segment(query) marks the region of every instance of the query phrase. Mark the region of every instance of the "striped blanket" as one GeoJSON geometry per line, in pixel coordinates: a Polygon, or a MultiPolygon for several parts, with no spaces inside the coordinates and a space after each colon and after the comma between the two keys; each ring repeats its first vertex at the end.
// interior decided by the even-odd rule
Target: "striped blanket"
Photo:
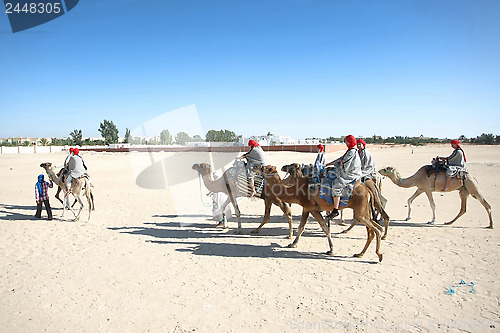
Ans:
{"type": "MultiPolygon", "coordinates": [[[[237,197],[248,197],[252,194],[251,185],[251,178],[247,177],[246,168],[237,165],[228,169],[228,172],[234,181],[234,188],[231,189],[235,192],[237,197]]],[[[263,177],[256,173],[254,173],[254,186],[257,193],[254,197],[262,198],[263,189],[263,177]]]]}

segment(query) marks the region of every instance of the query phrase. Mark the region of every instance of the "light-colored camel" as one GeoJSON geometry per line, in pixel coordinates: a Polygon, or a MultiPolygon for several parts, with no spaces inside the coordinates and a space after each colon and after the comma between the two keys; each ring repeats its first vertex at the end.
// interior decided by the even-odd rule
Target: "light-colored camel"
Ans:
{"type": "MultiPolygon", "coordinates": [[[[290,185],[285,185],[276,171],[276,167],[268,165],[269,166],[257,166],[253,169],[260,172],[273,194],[285,202],[299,204],[303,208],[301,220],[296,237],[289,247],[296,247],[300,237],[304,230],[305,225],[310,214],[317,220],[326,236],[329,244],[329,250],[327,254],[333,254],[333,246],[330,234],[330,229],[321,214],[321,211],[333,210],[333,205],[324,200],[319,197],[319,189],[310,190],[307,177],[303,178],[298,178],[294,184],[290,185]]],[[[370,192],[366,185],[359,182],[355,187],[347,206],[339,209],[352,208],[354,219],[365,225],[367,230],[367,240],[363,249],[360,253],[353,255],[356,257],[362,257],[368,248],[373,239],[376,238],[376,253],[380,262],[384,257],[380,250],[381,235],[379,231],[375,226],[371,218],[370,200],[372,200],[370,192]]]]}
{"type": "MultiPolygon", "coordinates": [[[[228,197],[227,201],[220,206],[220,211],[224,211],[228,204],[232,202],[238,222],[238,232],[241,232],[241,228],[240,211],[236,199],[238,197],[244,197],[238,189],[238,185],[235,180],[233,175],[229,174],[229,170],[225,171],[222,177],[216,180],[213,180],[210,164],[205,163],[195,164],[191,167],[200,174],[205,185],[208,190],[215,193],[221,192],[225,193],[228,197]]],[[[287,219],[289,226],[289,233],[287,238],[292,238],[293,233],[292,220],[292,215],[290,205],[284,202],[272,194],[267,187],[267,184],[264,183],[262,189],[262,195],[259,197],[265,201],[265,210],[263,219],[259,227],[252,231],[252,233],[258,233],[261,228],[269,221],[271,208],[272,204],[274,204],[282,210],[287,219]]]]}
{"type": "MultiPolygon", "coordinates": [[[[378,171],[381,175],[386,176],[396,185],[404,188],[417,187],[416,191],[408,200],[408,215],[406,220],[411,220],[411,205],[414,199],[424,192],[427,196],[433,213],[432,219],[428,224],[435,224],[436,218],[436,206],[431,192],[440,192],[446,182],[446,172],[440,172],[428,175],[426,166],[421,167],[415,174],[407,178],[403,178],[395,168],[389,166],[378,171]]],[[[445,192],[459,191],[461,202],[461,208],[457,216],[452,220],[446,223],[448,225],[454,222],[466,212],[467,200],[469,194],[480,202],[486,210],[489,217],[490,224],[487,228],[493,228],[493,223],[491,211],[491,207],[481,194],[476,180],[469,175],[463,181],[459,179],[455,178],[450,179],[448,183],[448,187],[445,192]]]]}
{"type": "Polygon", "coordinates": [[[40,164],[40,167],[44,168],[49,178],[55,183],[63,190],[64,194],[65,201],[63,204],[63,213],[61,217],[64,217],[66,208],[67,207],[70,209],[74,216],[74,221],[79,220],[80,214],[82,210],[84,205],[81,198],[82,194],[87,198],[89,209],[89,213],[87,221],[90,221],[91,212],[93,208],[93,195],[91,194],[91,190],[90,183],[86,177],[81,177],[77,179],[73,179],[71,185],[70,192],[78,202],[81,205],[77,214],[70,205],[67,187],[63,178],[62,173],[59,177],[54,173],[54,168],[50,162],[40,164]]]}
{"type": "MultiPolygon", "coordinates": [[[[382,231],[382,227],[375,221],[375,217],[378,213],[384,219],[385,227],[384,233],[381,239],[386,240],[390,219],[384,208],[386,199],[382,197],[384,202],[381,201],[381,196],[379,196],[378,190],[373,182],[366,182],[365,184],[371,192],[371,196],[373,200],[371,200],[371,209],[373,217],[375,227],[382,231]]],[[[307,177],[302,173],[300,164],[296,163],[291,163],[293,164],[286,165],[281,168],[282,171],[289,173],[290,183],[294,182],[295,178],[303,178],[307,177]]],[[[340,233],[347,233],[360,221],[355,219],[351,225],[346,229],[340,233]]],[[[342,218],[343,210],[340,210],[341,216],[341,221],[343,222],[342,218]]],[[[288,185],[284,180],[283,182],[288,185]]]]}
{"type": "MultiPolygon", "coordinates": [[[[62,190],[63,192],[62,186],[66,187],[65,182],[65,178],[64,176],[60,176],[62,175],[65,168],[62,168],[57,174],[56,172],[56,177],[61,179],[59,180],[61,180],[58,186],[55,196],[56,199],[64,205],[64,203],[62,199],[60,199],[59,195],[62,190]]],[[[91,194],[92,204],[92,210],[95,210],[93,194],[91,191],[90,196],[91,194]]],[[[75,199],[71,207],[75,207],[74,206],[78,201],[75,199]]]]}

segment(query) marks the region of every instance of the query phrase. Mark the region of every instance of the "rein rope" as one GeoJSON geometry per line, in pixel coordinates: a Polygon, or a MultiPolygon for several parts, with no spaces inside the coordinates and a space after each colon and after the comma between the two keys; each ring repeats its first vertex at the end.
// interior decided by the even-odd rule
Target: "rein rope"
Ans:
{"type": "Polygon", "coordinates": [[[211,203],[213,204],[205,204],[203,200],[202,188],[201,181],[202,183],[201,179],[201,175],[198,171],[199,184],[200,192],[200,199],[203,206],[207,207],[211,207],[215,204],[211,203]]]}

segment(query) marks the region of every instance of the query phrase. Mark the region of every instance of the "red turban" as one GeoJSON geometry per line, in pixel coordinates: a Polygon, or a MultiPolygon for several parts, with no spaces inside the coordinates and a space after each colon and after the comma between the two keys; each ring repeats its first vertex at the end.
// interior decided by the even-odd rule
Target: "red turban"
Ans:
{"type": "MultiPolygon", "coordinates": [[[[451,140],[450,144],[456,144],[461,151],[462,149],[462,153],[463,152],[462,148],[461,148],[458,140],[454,139],[455,140],[451,140]]],[[[465,153],[463,153],[464,157],[464,161],[466,162],[467,161],[465,155],[465,153]]]]}
{"type": "Polygon", "coordinates": [[[357,144],[361,143],[366,149],[366,142],[362,139],[358,139],[357,142],[357,144]]]}
{"type": "Polygon", "coordinates": [[[73,153],[74,149],[72,146],[69,150],[70,153],[73,153]]]}
{"type": "Polygon", "coordinates": [[[78,155],[79,153],[79,149],[78,148],[74,148],[73,153],[75,154],[73,155],[78,155]]]}
{"type": "Polygon", "coordinates": [[[249,146],[253,147],[258,146],[260,145],[254,140],[249,140],[248,145],[249,146]]]}
{"type": "Polygon", "coordinates": [[[323,145],[322,144],[318,144],[317,147],[318,149],[319,147],[320,151],[324,151],[325,149],[323,145]]]}
{"type": "Polygon", "coordinates": [[[348,148],[348,149],[352,149],[352,148],[356,147],[356,138],[352,135],[348,135],[345,139],[346,144],[347,142],[348,148]]]}

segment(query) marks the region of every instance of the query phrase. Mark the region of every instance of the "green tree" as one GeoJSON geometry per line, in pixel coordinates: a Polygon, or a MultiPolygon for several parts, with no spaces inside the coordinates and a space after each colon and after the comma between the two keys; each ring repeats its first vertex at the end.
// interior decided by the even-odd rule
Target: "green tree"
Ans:
{"type": "Polygon", "coordinates": [[[75,129],[70,133],[71,139],[72,137],[73,144],[81,146],[82,144],[82,131],[80,130],[75,129]]]}
{"type": "Polygon", "coordinates": [[[173,142],[172,136],[169,131],[170,130],[166,129],[160,132],[160,143],[163,145],[171,145],[173,142]]]}
{"type": "Polygon", "coordinates": [[[48,141],[46,138],[41,138],[40,141],[40,145],[45,146],[47,146],[49,142],[48,141]]]}
{"type": "Polygon", "coordinates": [[[176,144],[182,145],[184,146],[187,142],[191,141],[191,137],[185,132],[179,132],[178,134],[177,132],[176,138],[175,140],[176,144]]]}
{"type": "Polygon", "coordinates": [[[209,130],[206,135],[206,141],[209,142],[233,142],[238,141],[239,137],[233,131],[225,130],[209,130]]]}
{"type": "Polygon", "coordinates": [[[192,139],[192,141],[197,142],[201,142],[206,141],[199,135],[194,135],[192,139]]]}
{"type": "Polygon", "coordinates": [[[113,122],[113,121],[104,120],[100,125],[99,131],[104,139],[105,144],[107,145],[118,142],[118,134],[119,132],[116,126],[113,122]]]}
{"type": "Polygon", "coordinates": [[[29,146],[30,145],[30,141],[26,140],[22,142],[22,146],[29,146]]]}
{"type": "Polygon", "coordinates": [[[131,138],[131,134],[129,129],[127,128],[125,129],[125,133],[124,140],[125,138],[125,143],[130,143],[131,138]]]}

